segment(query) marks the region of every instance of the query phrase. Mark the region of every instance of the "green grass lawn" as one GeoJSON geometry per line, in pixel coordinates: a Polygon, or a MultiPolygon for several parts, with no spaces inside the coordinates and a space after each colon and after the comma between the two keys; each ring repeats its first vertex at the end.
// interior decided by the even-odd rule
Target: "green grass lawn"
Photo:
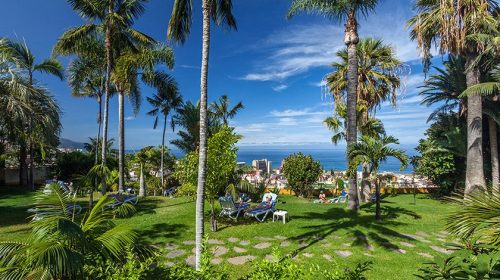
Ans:
{"type": "MultiPolygon", "coordinates": [[[[342,267],[360,261],[373,261],[373,268],[368,274],[369,279],[416,279],[414,275],[424,262],[445,258],[446,254],[437,251],[452,239],[443,232],[443,217],[455,206],[432,199],[425,195],[418,195],[415,205],[411,194],[383,198],[382,208],[384,221],[380,223],[374,222],[374,205],[364,205],[357,216],[353,216],[345,208],[345,204],[313,204],[308,200],[282,195],[276,208],[287,210],[292,218],[288,223],[272,222],[269,218],[264,224],[252,219],[243,219],[237,222],[219,221],[219,232],[212,233],[207,222],[206,231],[209,235],[210,247],[220,246],[219,252],[228,251],[214,259],[228,268],[234,276],[240,276],[252,269],[249,262],[236,266],[229,263],[228,259],[238,256],[253,256],[257,260],[265,258],[276,248],[283,254],[294,254],[296,262],[307,265],[316,264],[325,270],[337,264],[342,267]],[[267,247],[262,249],[254,248],[259,247],[267,247]],[[339,254],[350,255],[346,257],[339,254]]],[[[142,240],[154,244],[163,249],[166,262],[185,262],[193,253],[195,202],[186,198],[148,197],[139,201],[137,214],[130,218],[117,220],[117,223],[126,223],[134,226],[139,232],[142,240]]],[[[19,240],[27,236],[27,217],[26,210],[32,202],[31,193],[0,191],[0,240],[19,240]]]]}

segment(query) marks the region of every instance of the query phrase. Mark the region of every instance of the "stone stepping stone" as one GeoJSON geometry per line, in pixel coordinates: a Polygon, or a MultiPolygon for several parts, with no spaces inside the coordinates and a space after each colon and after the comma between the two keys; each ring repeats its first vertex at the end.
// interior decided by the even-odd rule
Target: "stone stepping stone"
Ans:
{"type": "Polygon", "coordinates": [[[193,240],[188,240],[181,242],[185,245],[195,245],[195,241],[193,240]]]}
{"type": "Polygon", "coordinates": [[[407,242],[398,242],[403,246],[412,248],[416,246],[412,244],[407,242]]]}
{"type": "Polygon", "coordinates": [[[210,239],[206,242],[209,244],[214,245],[220,245],[224,244],[224,242],[220,240],[216,239],[210,239]]]}
{"type": "Polygon", "coordinates": [[[331,246],[333,244],[329,243],[326,243],[319,245],[324,248],[327,248],[331,246]]]}
{"type": "Polygon", "coordinates": [[[429,234],[425,232],[421,231],[418,231],[414,234],[421,237],[425,237],[425,238],[429,237],[429,234]]]}
{"type": "Polygon", "coordinates": [[[235,243],[239,241],[239,239],[234,237],[230,237],[229,239],[228,237],[228,241],[232,243],[235,243]]]}
{"type": "Polygon", "coordinates": [[[314,256],[314,254],[310,253],[303,253],[302,255],[305,257],[310,258],[314,256]]]}
{"type": "Polygon", "coordinates": [[[264,249],[270,247],[272,244],[268,242],[263,242],[261,243],[260,243],[254,246],[254,248],[259,249],[264,249]]]}
{"type": "Polygon", "coordinates": [[[191,266],[195,266],[196,258],[195,260],[195,255],[192,255],[186,258],[186,263],[191,266]]]}
{"type": "Polygon", "coordinates": [[[352,253],[351,251],[343,250],[339,250],[335,251],[336,254],[344,258],[348,257],[353,254],[352,253]]]}
{"type": "Polygon", "coordinates": [[[454,252],[451,250],[446,249],[438,246],[430,246],[430,248],[438,252],[443,253],[448,255],[454,252]]]}
{"type": "Polygon", "coordinates": [[[229,251],[226,247],[222,246],[216,246],[212,248],[212,252],[215,257],[219,257],[225,254],[229,251]]]}
{"type": "Polygon", "coordinates": [[[282,241],[280,244],[281,247],[288,247],[290,244],[290,242],[288,241],[282,241]]]}
{"type": "Polygon", "coordinates": [[[175,264],[172,262],[168,262],[168,261],[164,263],[166,266],[171,267],[175,264]]]}
{"type": "Polygon", "coordinates": [[[308,246],[308,244],[306,243],[299,243],[299,248],[304,248],[308,246]]]}
{"type": "Polygon", "coordinates": [[[436,240],[437,240],[444,243],[447,242],[445,239],[441,238],[436,238],[436,240]]]}
{"type": "Polygon", "coordinates": [[[351,244],[349,243],[342,243],[342,246],[349,247],[351,247],[351,244]]]}
{"type": "Polygon", "coordinates": [[[331,261],[333,259],[331,255],[325,254],[323,254],[322,257],[328,261],[331,261]]]}
{"type": "Polygon", "coordinates": [[[431,241],[424,239],[419,239],[420,242],[429,243],[433,243],[431,241]]]}
{"type": "Polygon", "coordinates": [[[179,256],[183,255],[187,252],[184,250],[180,249],[178,250],[174,250],[170,252],[165,256],[168,258],[175,258],[179,256]]]}
{"type": "Polygon", "coordinates": [[[427,258],[432,259],[435,258],[431,255],[427,253],[423,253],[419,252],[417,254],[421,256],[427,258]]]}
{"type": "Polygon", "coordinates": [[[254,256],[248,255],[244,255],[246,256],[241,256],[233,257],[226,260],[231,264],[236,265],[242,265],[249,261],[256,259],[256,257],[254,256]]]}
{"type": "Polygon", "coordinates": [[[233,250],[238,253],[243,253],[247,252],[247,250],[243,248],[239,247],[234,247],[233,250]]]}
{"type": "Polygon", "coordinates": [[[287,237],[279,235],[274,236],[275,239],[282,240],[286,240],[287,238],[287,237]]]}
{"type": "Polygon", "coordinates": [[[362,254],[369,257],[373,257],[373,255],[368,253],[367,253],[362,254]]]}
{"type": "Polygon", "coordinates": [[[273,260],[274,262],[274,256],[271,254],[267,254],[265,257],[267,260],[272,262],[273,260]]]}
{"type": "Polygon", "coordinates": [[[406,250],[399,248],[395,249],[392,249],[392,251],[400,254],[406,254],[406,250]]]}
{"type": "Polygon", "coordinates": [[[178,245],[172,243],[168,243],[167,245],[166,243],[165,249],[168,250],[174,250],[178,248],[178,245]]]}
{"type": "Polygon", "coordinates": [[[243,240],[239,242],[239,245],[243,246],[247,246],[251,243],[250,242],[246,240],[243,240]]]}
{"type": "Polygon", "coordinates": [[[215,258],[211,260],[211,263],[217,265],[222,263],[222,260],[218,258],[215,258]]]}
{"type": "Polygon", "coordinates": [[[340,236],[332,235],[332,239],[337,240],[339,240],[341,238],[339,237],[340,236]]]}
{"type": "Polygon", "coordinates": [[[259,236],[254,239],[256,239],[262,241],[271,241],[275,239],[268,237],[263,237],[259,236]]]}

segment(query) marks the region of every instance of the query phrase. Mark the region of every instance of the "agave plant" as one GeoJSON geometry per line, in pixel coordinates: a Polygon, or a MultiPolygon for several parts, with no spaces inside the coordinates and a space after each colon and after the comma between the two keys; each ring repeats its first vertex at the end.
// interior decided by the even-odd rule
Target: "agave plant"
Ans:
{"type": "MultiPolygon", "coordinates": [[[[84,278],[84,265],[95,265],[93,260],[97,259],[118,261],[123,257],[123,253],[136,242],[137,234],[127,225],[115,225],[113,219],[114,211],[120,210],[111,210],[106,207],[113,199],[107,196],[100,199],[91,210],[87,211],[80,215],[76,215],[70,195],[62,192],[58,185],[52,185],[49,192],[37,194],[35,205],[36,213],[44,213],[43,218],[31,220],[31,233],[28,239],[24,241],[0,242],[0,279],[77,279],[84,278]]],[[[134,206],[128,205],[124,207],[130,208],[134,206]]]]}

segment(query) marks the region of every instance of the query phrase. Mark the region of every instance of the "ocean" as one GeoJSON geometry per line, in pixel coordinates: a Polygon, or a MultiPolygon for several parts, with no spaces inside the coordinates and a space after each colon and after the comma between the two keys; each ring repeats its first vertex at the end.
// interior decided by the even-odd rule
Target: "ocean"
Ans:
{"type": "MultiPolygon", "coordinates": [[[[340,147],[336,147],[332,145],[322,144],[316,145],[261,145],[257,146],[251,145],[240,146],[238,151],[237,162],[244,162],[248,165],[251,165],[252,160],[261,159],[266,159],[272,162],[272,168],[274,169],[279,167],[283,159],[284,159],[291,154],[301,152],[306,155],[311,155],[316,160],[320,162],[324,170],[332,170],[339,171],[346,170],[345,149],[340,147]]],[[[401,171],[399,161],[393,158],[389,158],[386,162],[382,163],[379,171],[382,172],[410,173],[414,170],[410,163],[405,170],[401,171]]],[[[405,150],[408,156],[412,156],[416,154],[414,148],[410,146],[398,146],[402,149],[405,150]]],[[[182,153],[177,150],[171,150],[177,157],[181,157],[182,153]]]]}

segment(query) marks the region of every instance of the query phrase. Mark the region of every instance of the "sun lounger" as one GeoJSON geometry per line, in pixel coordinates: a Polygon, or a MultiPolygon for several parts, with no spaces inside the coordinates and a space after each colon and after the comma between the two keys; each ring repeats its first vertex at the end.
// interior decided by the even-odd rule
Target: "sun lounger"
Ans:
{"type": "Polygon", "coordinates": [[[117,206],[119,206],[125,203],[129,203],[135,205],[138,203],[138,196],[132,195],[111,194],[110,194],[109,197],[110,197],[114,198],[114,202],[111,203],[106,206],[113,208],[117,206]]]}
{"type": "Polygon", "coordinates": [[[243,213],[250,205],[251,204],[247,202],[235,203],[231,195],[227,195],[229,196],[224,196],[219,198],[219,200],[222,210],[219,216],[226,216],[236,221],[241,213],[243,213]]]}
{"type": "Polygon", "coordinates": [[[245,215],[247,216],[256,218],[259,222],[263,222],[270,213],[272,214],[275,210],[275,206],[277,202],[277,195],[273,193],[266,193],[263,197],[262,202],[256,206],[250,208],[246,210],[245,215]],[[267,202],[267,198],[269,195],[271,198],[271,202],[267,202]]]}
{"type": "MultiPolygon", "coordinates": [[[[27,210],[27,212],[33,214],[32,219],[36,221],[48,216],[56,215],[61,213],[61,211],[59,210],[52,210],[35,208],[31,208],[27,210]]],[[[67,207],[67,212],[71,213],[80,214],[82,210],[81,206],[77,204],[69,204],[67,207]]]]}
{"type": "Polygon", "coordinates": [[[329,201],[332,203],[345,203],[347,201],[348,197],[347,193],[346,195],[342,195],[338,197],[334,198],[329,201]]]}

